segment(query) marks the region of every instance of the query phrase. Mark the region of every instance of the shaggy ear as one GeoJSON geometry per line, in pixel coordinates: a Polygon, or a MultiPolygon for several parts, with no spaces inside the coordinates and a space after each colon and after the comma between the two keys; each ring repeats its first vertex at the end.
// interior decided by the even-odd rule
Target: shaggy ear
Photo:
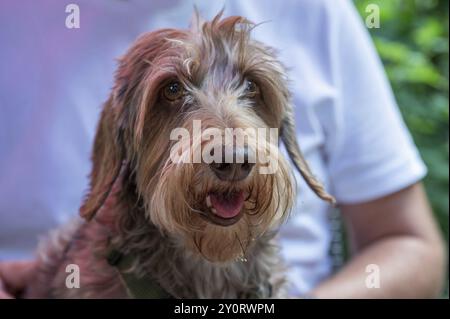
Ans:
{"type": "Polygon", "coordinates": [[[80,216],[88,220],[94,217],[96,213],[102,206],[109,194],[115,181],[119,176],[122,164],[124,151],[121,148],[121,138],[119,130],[115,123],[115,116],[112,99],[111,96],[104,106],[97,129],[93,147],[92,158],[93,167],[90,176],[90,188],[80,209],[80,216]]]}
{"type": "Polygon", "coordinates": [[[295,131],[294,116],[291,108],[286,113],[286,114],[282,122],[281,131],[281,137],[286,147],[288,154],[295,166],[311,189],[322,199],[327,201],[334,206],[335,203],[335,198],[327,193],[324,189],[322,184],[315,178],[310,169],[300,150],[296,137],[295,131]]]}

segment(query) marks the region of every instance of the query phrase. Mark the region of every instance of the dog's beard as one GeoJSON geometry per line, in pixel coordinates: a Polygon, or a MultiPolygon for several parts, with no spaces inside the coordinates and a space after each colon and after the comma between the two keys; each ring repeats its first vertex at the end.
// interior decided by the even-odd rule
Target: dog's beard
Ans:
{"type": "MultiPolygon", "coordinates": [[[[208,261],[223,263],[246,258],[246,254],[253,242],[266,231],[277,226],[284,220],[292,205],[293,193],[292,178],[285,160],[280,154],[277,158],[277,170],[272,174],[259,174],[260,163],[257,162],[251,175],[243,181],[229,185],[219,181],[212,175],[208,165],[202,163],[198,164],[185,163],[176,164],[168,160],[158,176],[158,181],[147,194],[152,196],[143,196],[146,207],[146,211],[152,223],[159,227],[162,232],[181,238],[182,243],[193,252],[198,254],[208,261]],[[207,217],[215,214],[211,212],[207,199],[211,192],[218,194],[242,193],[245,199],[237,221],[227,227],[213,222],[207,217]]],[[[273,149],[274,145],[267,144],[273,149]]]]}

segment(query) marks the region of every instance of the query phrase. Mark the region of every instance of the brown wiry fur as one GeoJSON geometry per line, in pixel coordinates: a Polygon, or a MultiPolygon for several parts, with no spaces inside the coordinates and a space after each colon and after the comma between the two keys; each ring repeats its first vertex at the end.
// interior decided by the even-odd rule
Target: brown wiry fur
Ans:
{"type": "MultiPolygon", "coordinates": [[[[117,270],[105,262],[106,248],[113,246],[123,252],[137,257],[129,270],[138,276],[149,274],[169,293],[179,298],[212,297],[242,298],[257,295],[262,297],[281,296],[280,261],[273,241],[274,231],[287,216],[295,196],[291,173],[281,154],[277,159],[278,169],[274,174],[257,174],[261,163],[257,162],[251,174],[245,180],[230,183],[219,180],[205,163],[178,163],[170,161],[169,154],[175,143],[168,138],[174,128],[181,127],[193,134],[193,120],[202,120],[202,128],[279,128],[292,161],[313,190],[323,199],[333,201],[309,170],[296,141],[291,104],[284,68],[277,60],[274,51],[249,37],[253,24],[241,17],[222,18],[220,13],[210,22],[194,21],[190,30],[164,29],[142,35],[120,61],[112,94],[104,106],[95,138],[90,189],[79,213],[86,219],[70,232],[60,231],[55,240],[42,248],[41,271],[28,296],[79,297],[127,297],[117,270]],[[230,192],[235,190],[245,191],[246,197],[243,217],[233,225],[225,227],[214,224],[202,217],[206,209],[205,198],[210,191],[230,192]],[[78,263],[81,269],[81,289],[67,289],[64,285],[64,268],[67,263],[78,263]],[[161,89],[174,78],[183,84],[187,94],[179,101],[170,102],[161,97],[161,89]],[[242,83],[249,78],[258,85],[261,93],[252,99],[246,98],[242,83]],[[39,289],[45,280],[50,283],[46,289],[39,289]],[[274,288],[272,294],[267,288],[269,282],[274,288]]],[[[269,142],[258,151],[269,154],[278,146],[269,142]]],[[[204,147],[207,142],[194,140],[190,142],[193,149],[204,147]]]]}

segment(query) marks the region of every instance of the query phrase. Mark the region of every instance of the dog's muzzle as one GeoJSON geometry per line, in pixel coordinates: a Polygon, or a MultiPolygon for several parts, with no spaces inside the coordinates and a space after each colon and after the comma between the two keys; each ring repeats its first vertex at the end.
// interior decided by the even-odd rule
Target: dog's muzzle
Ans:
{"type": "Polygon", "coordinates": [[[222,153],[222,160],[219,164],[214,162],[210,164],[210,168],[219,179],[223,181],[230,181],[232,182],[244,180],[251,172],[254,166],[254,163],[251,163],[249,159],[249,151],[247,147],[239,148],[234,148],[232,154],[233,161],[229,162],[226,161],[226,149],[224,146],[222,153]],[[240,157],[243,161],[237,161],[240,157]]]}

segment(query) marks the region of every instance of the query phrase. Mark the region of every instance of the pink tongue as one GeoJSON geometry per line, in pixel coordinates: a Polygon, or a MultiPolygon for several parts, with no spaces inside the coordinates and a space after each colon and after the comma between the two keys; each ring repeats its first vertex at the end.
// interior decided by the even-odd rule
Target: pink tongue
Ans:
{"type": "Polygon", "coordinates": [[[244,202],[244,194],[242,191],[226,196],[227,195],[213,193],[210,195],[212,207],[216,210],[215,214],[223,218],[230,218],[234,217],[239,214],[243,206],[244,202]]]}

